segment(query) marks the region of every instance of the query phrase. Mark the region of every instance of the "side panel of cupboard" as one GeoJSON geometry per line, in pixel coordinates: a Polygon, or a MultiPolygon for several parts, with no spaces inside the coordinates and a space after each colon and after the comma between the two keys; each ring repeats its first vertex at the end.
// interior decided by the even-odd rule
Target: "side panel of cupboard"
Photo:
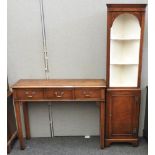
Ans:
{"type": "Polygon", "coordinates": [[[107,95],[106,114],[106,146],[107,146],[113,142],[131,142],[135,145],[139,144],[138,143],[138,131],[139,117],[140,97],[140,89],[128,89],[124,90],[120,89],[108,89],[107,91],[107,95]]]}

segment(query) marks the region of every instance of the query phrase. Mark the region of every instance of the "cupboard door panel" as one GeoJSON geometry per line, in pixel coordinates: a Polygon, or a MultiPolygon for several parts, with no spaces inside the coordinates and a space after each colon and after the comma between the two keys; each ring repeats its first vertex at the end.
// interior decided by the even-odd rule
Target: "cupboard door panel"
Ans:
{"type": "Polygon", "coordinates": [[[111,114],[112,132],[111,134],[114,135],[124,135],[128,134],[131,135],[132,133],[133,116],[132,113],[133,107],[134,97],[130,96],[126,96],[124,95],[122,96],[113,96],[111,102],[111,114]]]}
{"type": "Polygon", "coordinates": [[[138,122],[139,110],[139,106],[140,90],[127,90],[129,91],[123,90],[109,90],[107,94],[107,113],[106,115],[107,119],[107,123],[108,129],[107,127],[108,137],[113,138],[118,138],[135,137],[137,136],[138,128],[138,122]]]}

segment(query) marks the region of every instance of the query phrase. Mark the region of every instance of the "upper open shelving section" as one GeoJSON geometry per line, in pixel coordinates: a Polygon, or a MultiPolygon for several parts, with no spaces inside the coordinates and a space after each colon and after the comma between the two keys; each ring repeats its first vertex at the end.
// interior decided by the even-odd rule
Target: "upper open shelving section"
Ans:
{"type": "Polygon", "coordinates": [[[135,87],[137,86],[138,74],[139,54],[140,46],[140,34],[141,30],[138,19],[133,15],[128,13],[124,13],[124,14],[119,15],[114,21],[111,28],[110,45],[110,86],[113,87],[135,87]]]}
{"type": "Polygon", "coordinates": [[[108,9],[107,20],[107,87],[123,88],[128,87],[140,87],[141,72],[142,62],[142,46],[143,42],[144,26],[144,20],[145,10],[146,4],[107,4],[108,9]]]}

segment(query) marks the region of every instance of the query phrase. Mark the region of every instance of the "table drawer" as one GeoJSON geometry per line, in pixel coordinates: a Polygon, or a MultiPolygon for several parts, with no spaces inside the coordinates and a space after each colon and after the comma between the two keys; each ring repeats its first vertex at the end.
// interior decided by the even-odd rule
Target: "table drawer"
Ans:
{"type": "Polygon", "coordinates": [[[68,100],[73,99],[73,89],[61,89],[57,88],[59,89],[53,88],[49,89],[51,88],[45,90],[45,98],[48,99],[64,100],[68,100]]]}
{"type": "Polygon", "coordinates": [[[102,99],[100,98],[104,99],[104,90],[103,89],[95,88],[77,88],[79,89],[75,89],[75,98],[78,99],[102,99]]]}
{"type": "Polygon", "coordinates": [[[43,99],[43,89],[37,89],[39,88],[35,89],[31,89],[30,88],[26,89],[17,89],[16,92],[16,99],[25,100],[34,100],[43,99]]]}

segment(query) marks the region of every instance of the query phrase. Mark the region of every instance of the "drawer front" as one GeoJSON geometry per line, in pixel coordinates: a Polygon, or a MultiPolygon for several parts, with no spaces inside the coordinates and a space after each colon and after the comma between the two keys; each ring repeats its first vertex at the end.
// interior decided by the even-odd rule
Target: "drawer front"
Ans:
{"type": "Polygon", "coordinates": [[[102,99],[100,98],[104,99],[104,91],[102,89],[96,88],[77,88],[79,89],[75,89],[75,98],[78,99],[102,99]]]}
{"type": "Polygon", "coordinates": [[[16,90],[16,99],[25,100],[34,100],[43,99],[43,89],[37,89],[39,88],[35,89],[20,89],[16,90]]]}
{"type": "Polygon", "coordinates": [[[56,89],[50,88],[52,89],[46,89],[45,92],[45,98],[48,99],[53,99],[56,100],[54,99],[59,100],[68,100],[73,99],[73,89],[56,89]]]}

